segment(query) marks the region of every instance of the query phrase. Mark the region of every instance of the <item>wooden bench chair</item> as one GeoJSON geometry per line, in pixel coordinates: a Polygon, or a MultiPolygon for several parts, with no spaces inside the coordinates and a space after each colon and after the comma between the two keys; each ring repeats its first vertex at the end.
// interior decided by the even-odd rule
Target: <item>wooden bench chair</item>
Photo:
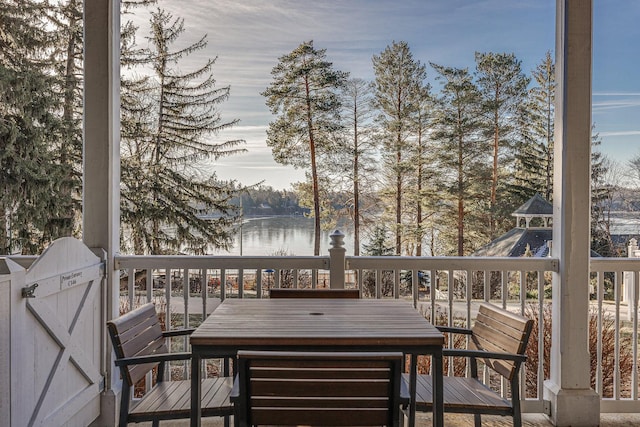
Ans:
{"type": "MultiPolygon", "coordinates": [[[[123,384],[119,420],[119,426],[124,427],[130,422],[152,421],[154,427],[158,426],[160,420],[190,418],[190,380],[172,381],[164,381],[165,363],[174,360],[189,360],[192,354],[185,352],[169,353],[165,342],[167,337],[189,334],[194,329],[187,329],[163,332],[153,304],[149,303],[106,323],[116,356],[115,365],[120,368],[123,384]],[[131,390],[135,384],[157,365],[157,383],[130,409],[131,397],[131,390]]],[[[224,377],[204,379],[202,385],[202,416],[229,416],[233,414],[233,406],[229,400],[234,380],[224,377]]]]}
{"type": "Polygon", "coordinates": [[[281,288],[270,289],[270,298],[337,298],[356,299],[360,298],[360,293],[358,289],[303,289],[281,288]]]}
{"type": "Polygon", "coordinates": [[[401,406],[408,403],[406,388],[401,392],[401,367],[404,356],[400,353],[314,353],[239,351],[238,356],[238,381],[234,387],[233,400],[235,404],[235,425],[242,427],[262,425],[295,426],[299,425],[330,426],[399,426],[402,415],[401,406]]]}
{"type": "MultiPolygon", "coordinates": [[[[519,376],[521,364],[526,360],[526,348],[534,321],[488,304],[483,303],[479,308],[479,312],[472,329],[437,326],[442,332],[468,334],[468,349],[444,349],[443,356],[467,357],[470,363],[471,377],[444,377],[444,408],[445,412],[474,414],[476,427],[481,427],[481,414],[490,414],[512,416],[514,427],[521,427],[520,392],[519,376]],[[509,400],[503,398],[479,380],[477,359],[481,359],[490,368],[509,381],[511,397],[509,400]]],[[[432,380],[430,375],[419,375],[417,379],[416,408],[422,411],[432,411],[433,402],[432,393],[432,380]]],[[[409,381],[408,375],[404,374],[404,381],[409,381]]]]}

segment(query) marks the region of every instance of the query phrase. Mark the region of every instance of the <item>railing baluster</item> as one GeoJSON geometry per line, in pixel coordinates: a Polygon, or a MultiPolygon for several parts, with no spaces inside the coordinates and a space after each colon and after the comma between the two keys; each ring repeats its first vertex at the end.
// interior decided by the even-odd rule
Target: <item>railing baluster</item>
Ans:
{"type": "Polygon", "coordinates": [[[435,307],[438,295],[437,296],[439,285],[437,271],[435,270],[430,270],[430,308],[431,322],[435,324],[436,319],[435,316],[435,307]]]}
{"type": "Polygon", "coordinates": [[[258,299],[262,299],[262,270],[257,268],[256,273],[256,295],[258,299]]]}
{"type": "Polygon", "coordinates": [[[146,294],[147,302],[152,302],[153,300],[153,289],[152,276],[151,278],[152,273],[152,269],[148,268],[147,268],[142,271],[146,272],[144,273],[146,289],[146,294]]]}
{"type": "Polygon", "coordinates": [[[603,394],[603,376],[602,367],[603,345],[603,309],[604,287],[604,280],[605,272],[597,272],[596,275],[597,291],[596,289],[598,313],[597,314],[597,363],[595,375],[595,391],[602,396],[603,394]]]}
{"type": "Polygon", "coordinates": [[[523,313],[525,304],[527,288],[526,290],[526,279],[527,273],[523,270],[519,271],[519,279],[520,290],[519,294],[520,306],[520,312],[523,313]]]}
{"type": "Polygon", "coordinates": [[[133,310],[134,308],[135,283],[135,269],[133,268],[129,268],[128,271],[127,290],[128,288],[128,310],[133,310]]]}
{"type": "Polygon", "coordinates": [[[412,278],[411,285],[412,283],[411,296],[412,294],[414,308],[417,307],[417,303],[419,298],[419,293],[420,283],[419,270],[415,269],[413,270],[412,271],[412,278]]]}
{"type": "Polygon", "coordinates": [[[220,268],[220,298],[222,302],[226,299],[226,295],[227,279],[226,271],[223,267],[221,270],[220,268]]]}
{"type": "MultiPolygon", "coordinates": [[[[615,313],[614,324],[616,333],[614,339],[614,347],[615,359],[616,361],[620,360],[621,349],[620,336],[619,332],[620,330],[620,304],[622,284],[621,278],[626,273],[622,272],[616,272],[616,281],[614,290],[615,308],[615,313]]],[[[621,392],[620,388],[621,376],[619,363],[614,363],[614,398],[619,401],[621,392]]]]}
{"type": "Polygon", "coordinates": [[[204,269],[200,269],[201,285],[200,290],[202,302],[202,321],[206,320],[207,315],[207,311],[208,289],[208,270],[204,269]]]}
{"type": "Polygon", "coordinates": [[[500,271],[501,292],[502,308],[506,308],[509,296],[508,293],[508,272],[502,271],[500,271]]]}
{"type": "Polygon", "coordinates": [[[401,270],[397,269],[395,270],[394,271],[394,292],[393,298],[398,299],[400,295],[400,286],[401,270]]]}
{"type": "Polygon", "coordinates": [[[638,356],[638,305],[639,297],[640,277],[640,273],[638,270],[634,270],[633,297],[630,303],[632,306],[632,316],[633,337],[637,339],[633,339],[632,344],[633,362],[631,383],[632,391],[631,397],[634,401],[638,399],[638,356]]]}
{"type": "MultiPolygon", "coordinates": [[[[537,302],[538,320],[538,343],[536,343],[538,347],[538,364],[537,369],[538,377],[536,398],[541,400],[543,396],[544,379],[544,338],[545,334],[544,325],[544,284],[545,280],[544,276],[544,272],[540,271],[538,273],[538,297],[537,302]]],[[[522,381],[522,383],[526,383],[526,381],[522,381]]],[[[522,396],[526,396],[526,394],[522,394],[522,396]]]]}
{"type": "Polygon", "coordinates": [[[465,300],[466,310],[465,309],[466,317],[466,323],[467,327],[470,327],[471,315],[471,305],[473,298],[473,289],[474,275],[472,270],[466,270],[466,296],[465,300]]]}
{"type": "Polygon", "coordinates": [[[483,276],[484,290],[484,300],[485,302],[489,302],[491,298],[491,286],[490,288],[491,280],[491,273],[486,270],[485,270],[483,271],[482,272],[483,276]]]}

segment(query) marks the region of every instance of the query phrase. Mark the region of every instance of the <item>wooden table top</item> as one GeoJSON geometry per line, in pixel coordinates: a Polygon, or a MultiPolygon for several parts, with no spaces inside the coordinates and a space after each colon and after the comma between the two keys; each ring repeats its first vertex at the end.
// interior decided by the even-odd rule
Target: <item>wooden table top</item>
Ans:
{"type": "Polygon", "coordinates": [[[420,314],[409,302],[399,300],[338,299],[226,299],[197,329],[190,337],[192,346],[326,346],[330,347],[351,346],[389,346],[408,347],[443,346],[444,336],[420,314]]]}

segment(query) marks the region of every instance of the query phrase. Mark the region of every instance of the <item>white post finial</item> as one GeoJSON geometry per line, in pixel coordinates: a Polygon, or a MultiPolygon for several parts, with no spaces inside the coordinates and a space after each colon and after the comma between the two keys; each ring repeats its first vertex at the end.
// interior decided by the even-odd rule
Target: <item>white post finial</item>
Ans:
{"type": "Polygon", "coordinates": [[[635,238],[631,238],[628,245],[628,257],[630,258],[635,257],[635,253],[638,249],[638,243],[636,239],[635,238]]]}
{"type": "Polygon", "coordinates": [[[330,237],[331,241],[330,243],[333,248],[339,248],[344,247],[344,239],[345,235],[339,230],[337,229],[331,233],[329,237],[330,237]]]}

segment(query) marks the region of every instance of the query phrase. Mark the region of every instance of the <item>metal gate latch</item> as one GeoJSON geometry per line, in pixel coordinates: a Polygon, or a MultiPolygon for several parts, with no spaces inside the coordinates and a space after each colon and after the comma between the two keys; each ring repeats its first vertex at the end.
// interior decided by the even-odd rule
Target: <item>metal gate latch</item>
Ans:
{"type": "Polygon", "coordinates": [[[21,293],[23,298],[35,298],[35,293],[34,295],[35,290],[38,286],[38,282],[31,285],[23,288],[22,287],[21,293]]]}

